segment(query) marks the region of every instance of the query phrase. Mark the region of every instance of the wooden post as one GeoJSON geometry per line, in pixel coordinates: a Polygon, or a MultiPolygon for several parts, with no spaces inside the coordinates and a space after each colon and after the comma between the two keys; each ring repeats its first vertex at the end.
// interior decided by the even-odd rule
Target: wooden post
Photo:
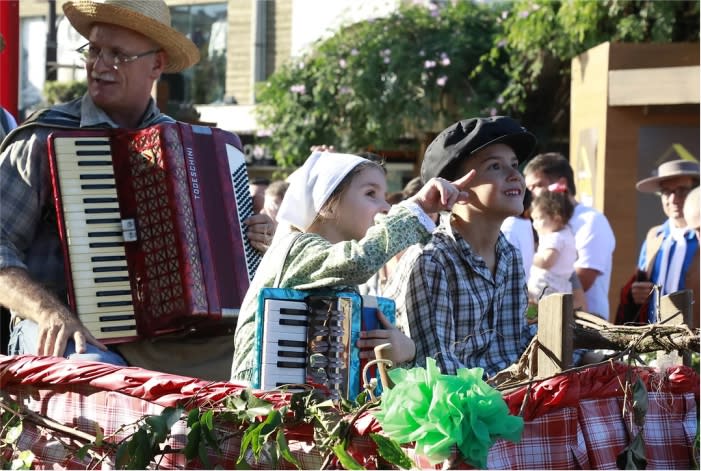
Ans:
{"type": "Polygon", "coordinates": [[[573,308],[572,295],[568,293],[556,293],[542,297],[538,305],[538,338],[537,377],[542,378],[548,377],[556,374],[571,366],[573,345],[573,308]]]}
{"type": "MultiPolygon", "coordinates": [[[[692,309],[693,291],[686,289],[663,296],[660,300],[660,322],[666,325],[678,325],[685,324],[688,326],[692,326],[692,309]]],[[[681,364],[691,367],[691,359],[689,353],[685,353],[682,358],[677,351],[668,352],[662,351],[657,351],[657,364],[661,371],[666,370],[666,367],[681,364]]]]}

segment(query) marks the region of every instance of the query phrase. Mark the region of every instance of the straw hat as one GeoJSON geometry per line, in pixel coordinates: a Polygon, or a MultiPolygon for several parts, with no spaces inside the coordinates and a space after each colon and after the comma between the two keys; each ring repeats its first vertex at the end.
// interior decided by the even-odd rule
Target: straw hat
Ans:
{"type": "Polygon", "coordinates": [[[676,177],[685,176],[689,176],[699,180],[699,163],[688,160],[673,160],[661,164],[655,173],[655,176],[647,178],[637,182],[636,187],[637,190],[644,193],[653,193],[660,190],[660,183],[665,180],[676,177]]]}
{"type": "Polygon", "coordinates": [[[200,57],[198,49],[194,43],[178,31],[171,27],[171,19],[168,7],[163,0],[77,0],[66,2],[63,6],[64,13],[74,28],[82,35],[88,39],[93,23],[103,23],[115,25],[135,31],[156,42],[167,53],[168,61],[164,71],[168,73],[180,71],[198,62],[200,57]]]}

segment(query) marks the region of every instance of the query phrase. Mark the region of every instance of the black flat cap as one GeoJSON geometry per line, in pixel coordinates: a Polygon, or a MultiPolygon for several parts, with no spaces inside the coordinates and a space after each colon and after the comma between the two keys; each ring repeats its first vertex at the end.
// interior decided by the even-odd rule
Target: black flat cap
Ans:
{"type": "Polygon", "coordinates": [[[454,178],[451,172],[460,159],[466,158],[484,148],[490,145],[500,143],[509,145],[514,151],[520,163],[529,158],[533,152],[537,143],[536,137],[512,118],[504,116],[484,117],[461,120],[453,124],[444,130],[431,142],[425,153],[421,169],[421,176],[424,182],[434,177],[454,178]]]}

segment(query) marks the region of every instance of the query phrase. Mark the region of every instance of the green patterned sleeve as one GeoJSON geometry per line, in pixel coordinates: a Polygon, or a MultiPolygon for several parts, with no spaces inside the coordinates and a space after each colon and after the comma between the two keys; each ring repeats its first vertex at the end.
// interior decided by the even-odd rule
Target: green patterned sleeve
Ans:
{"type": "Polygon", "coordinates": [[[302,235],[292,248],[288,257],[281,282],[281,287],[288,287],[298,289],[308,289],[332,286],[353,286],[364,283],[384,265],[393,255],[416,243],[425,242],[431,234],[420,222],[416,214],[405,206],[397,205],[386,215],[378,216],[376,224],[369,229],[365,237],[359,241],[348,241],[332,244],[318,235],[308,234],[302,235]]]}

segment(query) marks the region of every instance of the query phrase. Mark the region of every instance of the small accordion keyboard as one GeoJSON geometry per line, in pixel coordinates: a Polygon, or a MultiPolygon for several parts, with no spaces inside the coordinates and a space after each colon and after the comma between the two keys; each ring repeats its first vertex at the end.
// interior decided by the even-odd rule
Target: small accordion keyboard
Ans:
{"type": "Polygon", "coordinates": [[[96,338],[106,343],[115,343],[217,325],[224,318],[236,316],[261,256],[249,243],[242,222],[253,213],[244,158],[239,138],[234,134],[217,129],[180,123],[166,123],[139,130],[82,130],[53,132],[49,137],[49,158],[59,232],[64,252],[69,305],[96,338]]]}
{"type": "Polygon", "coordinates": [[[296,390],[295,385],[312,385],[327,390],[331,399],[347,398],[352,400],[361,392],[363,383],[362,374],[366,361],[361,361],[356,343],[362,330],[371,330],[379,328],[376,314],[377,308],[394,324],[395,306],[393,299],[360,295],[353,292],[336,292],[317,290],[311,292],[279,288],[263,288],[259,295],[259,311],[256,318],[256,346],[258,358],[253,384],[256,389],[269,390],[288,385],[288,390],[296,390]]]}

